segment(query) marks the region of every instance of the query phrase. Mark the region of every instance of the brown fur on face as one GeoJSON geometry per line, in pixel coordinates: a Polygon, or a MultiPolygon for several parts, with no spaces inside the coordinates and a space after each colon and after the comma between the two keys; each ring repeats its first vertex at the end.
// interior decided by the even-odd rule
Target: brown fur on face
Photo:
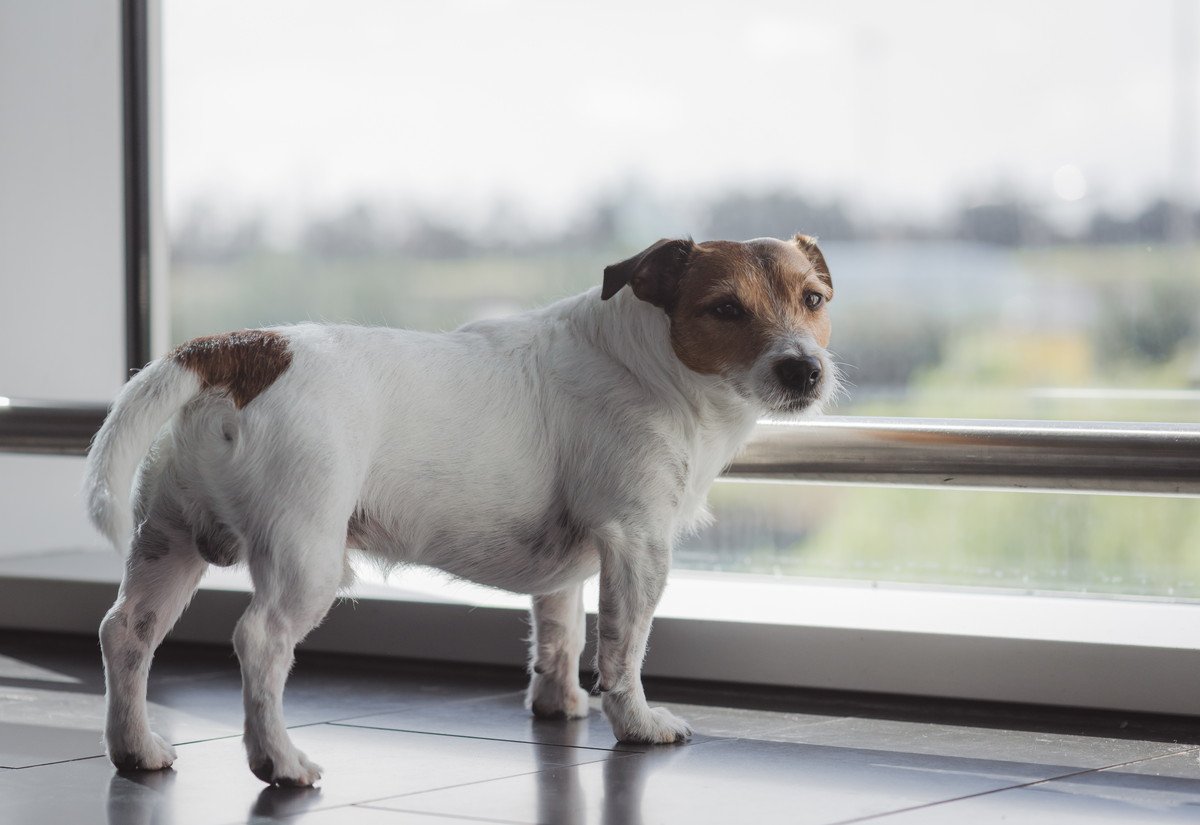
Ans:
{"type": "Polygon", "coordinates": [[[685,274],[680,280],[670,310],[672,348],[683,363],[693,370],[704,374],[721,374],[748,369],[779,335],[806,333],[822,348],[828,345],[831,329],[826,305],[833,296],[832,281],[824,259],[813,239],[799,234],[789,241],[763,238],[745,242],[715,241],[694,245],[685,274]],[[741,307],[745,314],[736,318],[721,317],[713,310],[728,303],[741,307]],[[811,292],[823,296],[820,306],[811,310],[804,301],[811,292]]]}
{"type": "Polygon", "coordinates": [[[195,339],[180,346],[168,356],[198,374],[205,388],[219,388],[227,391],[239,409],[246,405],[274,382],[291,364],[292,356],[285,339],[276,332],[264,330],[245,330],[195,339]]]}

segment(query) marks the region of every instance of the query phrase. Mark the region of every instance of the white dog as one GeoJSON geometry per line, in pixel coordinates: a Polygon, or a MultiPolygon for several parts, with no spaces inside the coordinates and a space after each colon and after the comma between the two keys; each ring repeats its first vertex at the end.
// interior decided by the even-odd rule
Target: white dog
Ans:
{"type": "Polygon", "coordinates": [[[826,352],[832,281],[815,241],[800,234],[789,241],[707,242],[667,239],[604,271],[603,287],[506,319],[471,324],[447,334],[349,326],[298,325],[197,339],[147,366],[124,387],[91,448],[86,483],[92,520],[120,549],[129,547],[123,584],[99,631],[107,676],[107,752],[118,768],[163,769],[176,758],[172,747],[149,729],[145,690],[152,653],[186,606],[208,565],[247,564],[256,591],[233,636],[243,675],[246,747],[252,772],[268,784],[310,785],[321,770],[290,741],[282,714],[282,694],[296,644],[319,623],[348,579],[350,548],[390,564],[427,564],[472,581],[533,595],[534,632],[527,703],[538,716],[583,717],[589,697],[579,684],[579,657],[585,642],[581,582],[600,573],[597,669],[603,709],[620,741],[667,743],[690,736],[688,724],[646,701],[639,676],[653,614],[666,582],[674,540],[704,519],[707,489],[747,438],[760,414],[817,410],[836,388],[835,369],[826,352]]]}

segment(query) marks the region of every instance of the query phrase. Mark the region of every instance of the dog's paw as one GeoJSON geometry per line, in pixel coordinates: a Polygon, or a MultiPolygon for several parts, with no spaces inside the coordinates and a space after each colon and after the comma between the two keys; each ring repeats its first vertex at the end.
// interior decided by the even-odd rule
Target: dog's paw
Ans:
{"type": "Polygon", "coordinates": [[[587,717],[590,710],[588,693],[577,684],[564,684],[536,674],[532,679],[527,695],[527,705],[536,717],[544,719],[579,719],[587,717]]]}
{"type": "Polygon", "coordinates": [[[146,734],[133,741],[124,741],[117,737],[109,737],[107,744],[107,751],[110,759],[119,771],[154,771],[170,768],[177,757],[175,749],[160,736],[147,730],[146,734]]]}
{"type": "Polygon", "coordinates": [[[269,785],[281,787],[311,787],[321,776],[321,767],[312,762],[300,751],[293,748],[291,752],[274,757],[265,755],[250,758],[250,769],[257,778],[269,785]]]}
{"type": "Polygon", "coordinates": [[[618,730],[614,723],[614,731],[619,741],[631,743],[666,744],[681,742],[691,737],[692,729],[688,723],[665,708],[649,708],[647,714],[641,715],[623,730],[618,730]]]}
{"type": "Polygon", "coordinates": [[[667,744],[685,741],[693,734],[689,724],[665,708],[651,708],[643,704],[639,707],[630,703],[623,697],[606,694],[604,704],[605,711],[612,725],[614,734],[619,742],[649,744],[667,744]]]}

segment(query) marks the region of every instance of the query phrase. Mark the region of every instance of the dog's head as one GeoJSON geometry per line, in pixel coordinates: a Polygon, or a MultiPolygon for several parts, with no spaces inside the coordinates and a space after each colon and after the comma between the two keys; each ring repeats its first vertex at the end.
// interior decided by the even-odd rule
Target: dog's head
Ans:
{"type": "Polygon", "coordinates": [[[826,351],[832,329],[826,304],[833,298],[832,280],[826,262],[814,239],[800,234],[788,241],[764,238],[742,242],[714,241],[697,244],[690,240],[661,240],[634,257],[605,268],[601,297],[607,300],[628,284],[638,298],[664,309],[670,320],[671,345],[679,360],[694,372],[726,378],[739,394],[774,413],[795,413],[820,406],[837,390],[836,368],[826,351]]]}

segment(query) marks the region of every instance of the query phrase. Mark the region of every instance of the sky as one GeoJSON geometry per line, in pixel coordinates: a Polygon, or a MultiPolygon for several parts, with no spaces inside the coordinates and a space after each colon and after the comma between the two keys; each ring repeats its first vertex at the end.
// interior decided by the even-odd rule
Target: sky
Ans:
{"type": "Polygon", "coordinates": [[[1014,190],[1066,218],[1100,207],[1126,211],[1171,187],[1173,0],[1035,0],[782,2],[535,2],[528,0],[324,0],[165,0],[163,53],[166,192],[170,210],[197,199],[284,215],[326,211],[361,199],[417,203],[476,223],[505,208],[548,224],[564,221],[596,195],[636,187],[676,200],[699,199],[723,190],[790,189],[882,215],[935,215],[1001,189],[1014,190]]]}

